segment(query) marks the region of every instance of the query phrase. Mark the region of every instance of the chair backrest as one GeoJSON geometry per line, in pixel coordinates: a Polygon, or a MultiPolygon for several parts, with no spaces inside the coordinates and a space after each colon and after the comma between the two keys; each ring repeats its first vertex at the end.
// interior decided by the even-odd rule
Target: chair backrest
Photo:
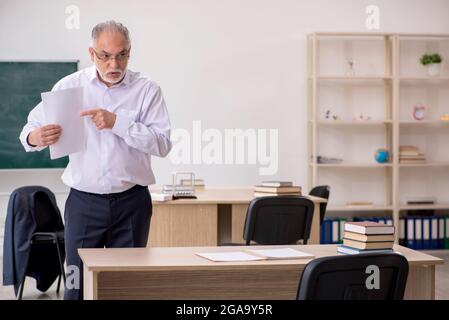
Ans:
{"type": "Polygon", "coordinates": [[[298,196],[267,196],[253,199],[250,203],[247,211],[243,236],[248,246],[251,241],[264,245],[282,245],[293,244],[302,239],[306,244],[310,234],[314,208],[314,203],[310,200],[306,198],[298,196]]]}
{"type": "MultiPolygon", "coordinates": [[[[330,186],[326,185],[320,185],[322,186],[317,186],[311,189],[309,193],[310,195],[319,197],[327,199],[329,199],[330,191],[330,186]]],[[[327,201],[326,203],[320,203],[320,225],[321,225],[324,219],[327,205],[327,201]]]]}
{"type": "Polygon", "coordinates": [[[34,205],[33,216],[36,223],[36,228],[35,232],[53,232],[60,231],[64,229],[60,212],[57,206],[55,206],[49,197],[48,194],[42,191],[37,191],[34,195],[34,205]]]}
{"type": "Polygon", "coordinates": [[[302,274],[298,288],[297,299],[300,300],[401,300],[403,299],[409,268],[407,259],[401,255],[392,253],[375,254],[364,254],[354,255],[325,257],[316,259],[307,264],[302,274]]]}

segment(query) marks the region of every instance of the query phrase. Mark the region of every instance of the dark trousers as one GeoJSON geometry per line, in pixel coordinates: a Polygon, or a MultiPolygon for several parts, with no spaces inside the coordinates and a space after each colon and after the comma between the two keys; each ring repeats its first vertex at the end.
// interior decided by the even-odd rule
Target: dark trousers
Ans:
{"type": "Polygon", "coordinates": [[[83,266],[77,251],[80,248],[104,248],[145,247],[147,243],[152,212],[151,196],[147,187],[137,185],[121,193],[107,194],[93,194],[71,189],[65,207],[65,240],[67,269],[67,284],[64,294],[64,300],[83,300],[83,266]],[[79,268],[79,289],[73,288],[73,282],[68,279],[76,273],[70,273],[70,266],[75,266],[79,268]]]}

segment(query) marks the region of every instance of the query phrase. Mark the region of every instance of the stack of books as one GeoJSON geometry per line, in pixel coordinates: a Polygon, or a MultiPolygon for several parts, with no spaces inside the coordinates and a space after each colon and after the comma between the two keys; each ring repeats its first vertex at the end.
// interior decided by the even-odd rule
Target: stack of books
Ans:
{"type": "Polygon", "coordinates": [[[405,145],[399,147],[399,157],[400,163],[405,164],[419,164],[424,163],[426,162],[425,155],[420,153],[418,149],[418,147],[414,146],[405,145]]]}
{"type": "Polygon", "coordinates": [[[339,158],[328,157],[322,156],[317,156],[317,163],[322,164],[339,164],[343,162],[343,159],[339,158]]]}
{"type": "Polygon", "coordinates": [[[407,205],[434,205],[436,201],[436,198],[431,196],[408,196],[410,197],[406,197],[406,201],[407,205]]]}
{"type": "Polygon", "coordinates": [[[289,181],[264,181],[259,185],[254,186],[254,197],[271,196],[293,195],[300,196],[301,194],[301,186],[293,186],[293,183],[289,181]]]}
{"type": "Polygon", "coordinates": [[[349,222],[345,223],[345,231],[342,245],[339,245],[337,251],[340,253],[349,254],[374,253],[393,252],[394,238],[394,234],[395,230],[394,226],[388,225],[381,223],[369,221],[364,221],[360,222],[349,222]]]}
{"type": "Polygon", "coordinates": [[[151,192],[151,197],[152,201],[159,202],[163,202],[168,201],[173,199],[172,194],[163,193],[151,192]]]}
{"type": "Polygon", "coordinates": [[[354,207],[359,208],[366,207],[368,208],[373,207],[373,202],[367,201],[354,201],[352,202],[347,202],[346,205],[348,207],[354,207]]]}

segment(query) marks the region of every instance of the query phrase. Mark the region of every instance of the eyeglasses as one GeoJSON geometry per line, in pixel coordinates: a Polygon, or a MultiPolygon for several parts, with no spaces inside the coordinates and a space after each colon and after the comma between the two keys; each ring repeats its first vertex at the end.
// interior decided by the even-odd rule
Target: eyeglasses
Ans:
{"type": "Polygon", "coordinates": [[[116,55],[115,56],[108,53],[97,53],[95,49],[92,48],[97,58],[102,61],[106,62],[115,58],[115,60],[121,62],[125,60],[129,57],[129,53],[130,49],[124,51],[116,55]]]}

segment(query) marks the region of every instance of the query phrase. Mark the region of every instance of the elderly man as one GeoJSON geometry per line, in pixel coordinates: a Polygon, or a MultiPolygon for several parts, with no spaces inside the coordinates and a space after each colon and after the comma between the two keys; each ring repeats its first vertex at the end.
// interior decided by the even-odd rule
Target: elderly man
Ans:
{"type": "MultiPolygon", "coordinates": [[[[77,266],[81,277],[79,282],[67,282],[64,299],[82,299],[82,263],[77,252],[77,248],[120,247],[144,247],[147,242],[152,211],[151,198],[147,185],[154,184],[155,180],[151,167],[151,155],[165,157],[171,149],[169,116],[160,88],[157,84],[144,75],[127,69],[131,46],[128,30],[125,26],[114,21],[97,24],[92,31],[92,44],[89,49],[90,57],[94,65],[63,78],[54,86],[53,90],[58,90],[82,86],[84,90],[84,111],[78,116],[89,117],[86,128],[87,145],[84,151],[69,155],[69,163],[62,176],[63,182],[71,188],[65,207],[65,241],[68,266],[77,266]]],[[[26,151],[39,151],[52,144],[56,143],[63,132],[63,128],[56,124],[44,125],[44,116],[42,102],[30,112],[27,123],[21,132],[20,139],[26,151]]],[[[77,134],[71,131],[64,134],[77,134]]]]}

